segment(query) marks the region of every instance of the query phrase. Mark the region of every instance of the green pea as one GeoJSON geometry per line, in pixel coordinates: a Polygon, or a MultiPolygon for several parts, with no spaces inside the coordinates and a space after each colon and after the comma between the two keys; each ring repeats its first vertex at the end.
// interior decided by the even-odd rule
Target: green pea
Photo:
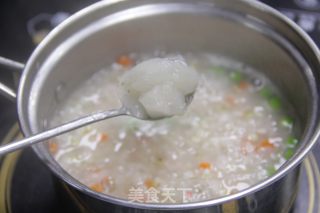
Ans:
{"type": "Polygon", "coordinates": [[[293,122],[293,118],[286,116],[287,117],[283,117],[281,120],[281,125],[288,128],[292,128],[294,120],[293,122]]]}
{"type": "Polygon", "coordinates": [[[269,98],[272,96],[272,93],[268,88],[264,87],[259,91],[261,92],[259,92],[261,96],[268,99],[269,98]]]}
{"type": "Polygon", "coordinates": [[[294,153],[294,149],[292,148],[288,148],[284,153],[284,157],[287,161],[288,160],[292,157],[294,153]]]}
{"type": "Polygon", "coordinates": [[[238,72],[239,71],[235,71],[231,73],[230,76],[231,79],[236,82],[240,82],[242,79],[243,81],[243,77],[242,73],[238,72]]]}
{"type": "Polygon", "coordinates": [[[282,104],[280,98],[274,95],[273,94],[270,89],[269,89],[265,87],[261,89],[260,92],[259,92],[262,97],[266,98],[269,105],[272,109],[276,110],[280,109],[282,104]]]}
{"type": "Polygon", "coordinates": [[[216,73],[219,74],[224,74],[226,72],[224,68],[220,67],[213,67],[211,70],[216,73]]]}
{"type": "Polygon", "coordinates": [[[269,98],[268,101],[269,106],[273,109],[276,110],[280,109],[282,104],[281,103],[280,97],[279,99],[277,96],[273,96],[269,98]]]}
{"type": "Polygon", "coordinates": [[[268,177],[269,176],[271,176],[276,173],[276,170],[274,166],[271,166],[266,169],[268,177]]]}
{"type": "Polygon", "coordinates": [[[287,145],[294,147],[298,144],[298,140],[292,136],[289,136],[286,142],[287,145]]]}

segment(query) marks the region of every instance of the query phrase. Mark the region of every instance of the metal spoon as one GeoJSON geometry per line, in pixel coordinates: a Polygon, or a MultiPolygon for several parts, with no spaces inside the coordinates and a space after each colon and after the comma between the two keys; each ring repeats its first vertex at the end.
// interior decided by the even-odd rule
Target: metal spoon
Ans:
{"type": "MultiPolygon", "coordinates": [[[[94,113],[90,115],[80,118],[50,129],[23,139],[16,141],[10,143],[2,146],[0,146],[0,156],[4,155],[17,150],[21,149],[39,142],[41,142],[51,138],[71,131],[90,124],[107,119],[115,117],[124,115],[134,117],[143,120],[158,120],[163,118],[155,119],[151,117],[146,113],[136,113],[131,110],[125,106],[120,107],[122,108],[100,112],[94,113]]],[[[190,104],[193,98],[193,93],[185,96],[186,107],[190,104]]]]}

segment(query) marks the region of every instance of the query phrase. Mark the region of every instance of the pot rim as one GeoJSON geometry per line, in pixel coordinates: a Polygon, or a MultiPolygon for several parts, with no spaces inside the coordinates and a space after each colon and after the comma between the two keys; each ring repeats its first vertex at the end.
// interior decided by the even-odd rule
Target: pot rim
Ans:
{"type": "MultiPolygon", "coordinates": [[[[53,172],[56,176],[78,190],[85,193],[94,198],[115,204],[133,208],[163,210],[179,210],[192,209],[206,207],[220,204],[244,197],[257,191],[275,182],[281,178],[300,163],[316,143],[320,135],[320,128],[317,122],[320,118],[315,118],[317,111],[313,105],[313,109],[312,114],[314,130],[312,135],[310,137],[309,141],[301,152],[294,156],[288,161],[272,176],[244,190],[237,193],[218,198],[190,203],[169,204],[155,203],[143,203],[131,202],[128,200],[96,192],[90,189],[68,174],[62,167],[55,164],[41,153],[41,150],[34,146],[32,148],[40,158],[53,172]]],[[[82,17],[89,15],[96,10],[116,4],[120,2],[127,2],[130,0],[111,0],[109,1],[103,1],[95,3],[81,10],[73,15],[53,30],[37,47],[27,62],[23,73],[21,77],[20,84],[18,89],[17,104],[17,108],[20,125],[24,134],[27,135],[31,135],[31,131],[29,128],[29,123],[27,117],[24,113],[23,106],[23,97],[29,94],[25,94],[24,89],[27,82],[28,70],[30,70],[36,60],[42,52],[46,45],[66,28],[75,23],[82,17]]],[[[319,64],[320,64],[320,53],[318,48],[308,35],[292,21],[276,10],[258,1],[246,0],[238,0],[241,2],[248,5],[256,10],[260,10],[279,19],[289,26],[300,36],[301,36],[316,57],[319,64]]],[[[316,94],[312,94],[316,98],[313,102],[318,102],[318,91],[312,91],[316,94]]]]}

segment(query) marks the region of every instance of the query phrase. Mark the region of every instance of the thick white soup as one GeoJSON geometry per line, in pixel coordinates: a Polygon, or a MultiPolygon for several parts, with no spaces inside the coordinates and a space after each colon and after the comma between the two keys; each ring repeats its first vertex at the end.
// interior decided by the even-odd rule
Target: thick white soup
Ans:
{"type": "MultiPolygon", "coordinates": [[[[288,112],[290,108],[267,78],[244,64],[210,54],[184,54],[186,64],[198,72],[199,80],[193,100],[186,110],[184,114],[157,121],[143,121],[124,116],[103,121],[55,138],[49,144],[49,150],[61,166],[75,178],[95,191],[137,202],[156,203],[180,203],[211,199],[223,196],[243,190],[273,174],[293,154],[297,141],[292,134],[293,127],[296,123],[288,112]]],[[[53,126],[93,112],[120,107],[122,91],[119,85],[123,75],[135,64],[145,59],[162,56],[157,55],[143,56],[133,55],[120,57],[115,63],[96,73],[76,90],[57,110],[51,122],[53,126]]],[[[167,90],[164,85],[158,92],[167,90]]]]}

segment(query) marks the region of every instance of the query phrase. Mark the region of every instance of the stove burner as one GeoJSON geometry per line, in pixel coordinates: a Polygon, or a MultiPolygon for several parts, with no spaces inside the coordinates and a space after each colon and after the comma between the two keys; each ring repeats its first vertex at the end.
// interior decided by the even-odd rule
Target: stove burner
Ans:
{"type": "Polygon", "coordinates": [[[318,0],[294,0],[294,1],[299,7],[307,9],[320,9],[320,1],[318,0]]]}

